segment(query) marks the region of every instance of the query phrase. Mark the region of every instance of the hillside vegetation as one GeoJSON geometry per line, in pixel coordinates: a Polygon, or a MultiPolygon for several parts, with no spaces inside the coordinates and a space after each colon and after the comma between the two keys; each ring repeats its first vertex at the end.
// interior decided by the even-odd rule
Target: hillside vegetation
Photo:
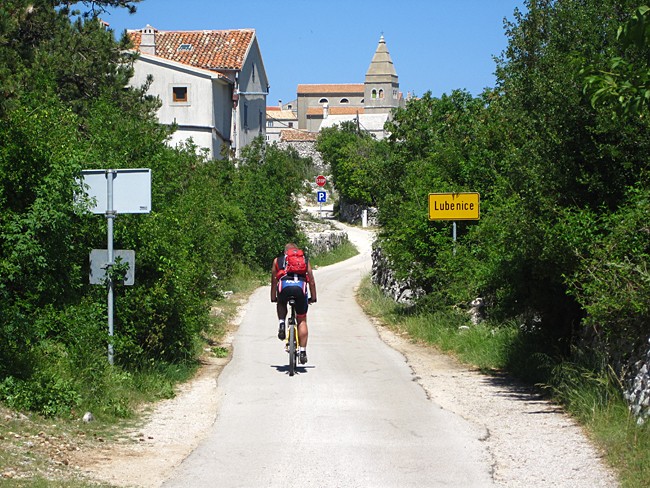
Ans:
{"type": "Polygon", "coordinates": [[[264,146],[260,141],[244,150],[240,159],[206,160],[191,143],[173,149],[166,144],[171,129],[158,125],[154,115],[159,101],[146,95],[146,87],[126,89],[134,60],[95,17],[106,5],[130,7],[133,2],[119,0],[84,2],[90,12],[70,12],[66,2],[6,0],[0,8],[0,242],[0,398],[10,408],[51,416],[80,417],[86,409],[103,418],[130,416],[137,391],[153,397],[171,395],[173,383],[190,375],[206,336],[213,333],[209,308],[234,286],[233,276],[253,276],[266,268],[287,240],[302,241],[297,226],[297,205],[292,195],[300,190],[311,163],[294,153],[264,146]],[[106,287],[88,285],[89,252],[94,248],[106,249],[106,218],[89,213],[75,198],[81,190],[78,180],[82,168],[150,168],[152,172],[152,209],[150,214],[116,216],[114,234],[114,248],[136,250],[135,286],[117,286],[115,301],[115,367],[107,362],[106,287]]]}
{"type": "Polygon", "coordinates": [[[429,92],[408,102],[387,125],[391,137],[380,141],[358,131],[353,124],[322,130],[317,146],[332,169],[335,186],[345,200],[378,207],[380,227],[379,244],[399,276],[426,293],[408,313],[463,314],[473,299],[483,297],[487,319],[495,324],[515,325],[521,332],[510,349],[505,366],[532,382],[548,382],[552,366],[563,361],[580,361],[580,366],[624,382],[628,363],[645,354],[650,333],[650,275],[648,271],[650,191],[650,133],[648,120],[650,40],[648,9],[628,0],[531,0],[504,25],[509,45],[497,60],[497,85],[475,97],[460,89],[435,99],[429,92]],[[480,220],[458,222],[458,241],[453,243],[451,221],[427,221],[428,194],[436,192],[480,192],[480,220]]]}
{"type": "Polygon", "coordinates": [[[460,89],[436,98],[428,92],[407,102],[386,126],[391,136],[379,142],[350,124],[322,130],[317,143],[325,161],[331,165],[335,187],[345,201],[378,207],[379,246],[398,277],[423,294],[411,307],[388,302],[367,285],[360,291],[367,310],[417,339],[427,341],[488,372],[502,370],[540,386],[584,424],[620,474],[622,486],[646,487],[650,470],[648,408],[648,340],[650,336],[650,227],[647,220],[650,213],[650,8],[628,0],[530,0],[504,24],[509,45],[497,59],[496,86],[475,97],[460,89]],[[480,192],[480,221],[459,221],[457,242],[453,242],[451,221],[428,221],[428,193],[480,192]],[[483,323],[473,325],[467,312],[477,296],[483,299],[483,323]]]}

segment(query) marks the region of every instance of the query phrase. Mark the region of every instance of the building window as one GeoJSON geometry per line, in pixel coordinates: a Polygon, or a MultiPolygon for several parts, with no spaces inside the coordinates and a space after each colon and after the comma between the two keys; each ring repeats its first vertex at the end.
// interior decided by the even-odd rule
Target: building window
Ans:
{"type": "Polygon", "coordinates": [[[243,125],[245,130],[248,130],[248,104],[244,104],[244,116],[243,125]]]}
{"type": "Polygon", "coordinates": [[[186,103],[189,101],[188,96],[188,86],[172,86],[172,98],[173,102],[178,103],[186,103]]]}
{"type": "Polygon", "coordinates": [[[177,51],[184,51],[189,52],[193,50],[193,48],[192,44],[180,44],[178,48],[177,47],[177,51]]]}
{"type": "Polygon", "coordinates": [[[349,99],[345,98],[342,98],[340,101],[341,104],[347,104],[349,103],[349,99]]]}
{"type": "Polygon", "coordinates": [[[383,89],[380,89],[378,94],[380,99],[383,99],[384,97],[384,93],[383,89]]]}
{"type": "Polygon", "coordinates": [[[252,81],[254,82],[256,81],[256,77],[255,66],[253,63],[252,68],[252,81]]]}
{"type": "Polygon", "coordinates": [[[267,127],[271,127],[269,128],[273,127],[273,122],[274,121],[271,120],[267,121],[267,127]]]}
{"type": "Polygon", "coordinates": [[[258,122],[259,132],[261,133],[263,130],[263,126],[264,114],[262,110],[260,110],[258,116],[258,122]]]}
{"type": "Polygon", "coordinates": [[[321,98],[319,101],[320,104],[327,103],[329,103],[328,99],[326,98],[321,98]]]}
{"type": "Polygon", "coordinates": [[[293,126],[293,122],[289,122],[288,125],[289,128],[293,128],[294,124],[293,126]]]}
{"type": "Polygon", "coordinates": [[[372,99],[376,99],[377,97],[377,90],[375,89],[373,89],[371,93],[371,97],[372,99]]]}

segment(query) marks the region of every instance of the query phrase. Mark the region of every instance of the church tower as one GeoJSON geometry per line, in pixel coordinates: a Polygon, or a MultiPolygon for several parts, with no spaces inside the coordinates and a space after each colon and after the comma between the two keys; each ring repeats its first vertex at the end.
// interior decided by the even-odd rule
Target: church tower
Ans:
{"type": "Polygon", "coordinates": [[[398,77],[386,45],[385,39],[382,35],[370,65],[366,74],[364,86],[364,111],[366,114],[377,113],[388,113],[393,109],[400,106],[400,98],[398,77]]]}

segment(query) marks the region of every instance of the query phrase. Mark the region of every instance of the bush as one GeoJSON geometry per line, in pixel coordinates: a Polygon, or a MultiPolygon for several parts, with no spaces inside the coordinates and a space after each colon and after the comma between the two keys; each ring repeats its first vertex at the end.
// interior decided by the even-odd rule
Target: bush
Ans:
{"type": "Polygon", "coordinates": [[[650,260],[650,229],[647,219],[650,209],[650,191],[646,189],[635,189],[630,192],[628,203],[610,215],[601,217],[599,224],[600,231],[584,250],[578,269],[569,279],[571,290],[587,313],[584,323],[596,338],[596,343],[616,359],[626,356],[636,348],[647,345],[647,339],[650,335],[650,272],[647,265],[650,260]]]}

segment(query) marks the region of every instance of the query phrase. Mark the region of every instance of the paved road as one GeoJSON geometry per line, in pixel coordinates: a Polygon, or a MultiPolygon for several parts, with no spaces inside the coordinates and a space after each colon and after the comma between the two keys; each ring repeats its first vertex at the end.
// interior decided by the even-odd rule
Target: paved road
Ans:
{"type": "Polygon", "coordinates": [[[349,229],[350,237],[363,251],[360,255],[346,262],[315,270],[319,302],[310,309],[309,363],[293,377],[288,376],[287,355],[276,335],[276,321],[268,287],[261,288],[252,296],[234,341],[233,359],[219,377],[220,405],[217,419],[205,441],[175,470],[165,487],[369,487],[492,487],[490,459],[480,438],[486,435],[467,422],[433,403],[414,380],[405,358],[382,342],[375,329],[355,302],[354,289],[370,267],[369,233],[361,229],[349,229]]]}

